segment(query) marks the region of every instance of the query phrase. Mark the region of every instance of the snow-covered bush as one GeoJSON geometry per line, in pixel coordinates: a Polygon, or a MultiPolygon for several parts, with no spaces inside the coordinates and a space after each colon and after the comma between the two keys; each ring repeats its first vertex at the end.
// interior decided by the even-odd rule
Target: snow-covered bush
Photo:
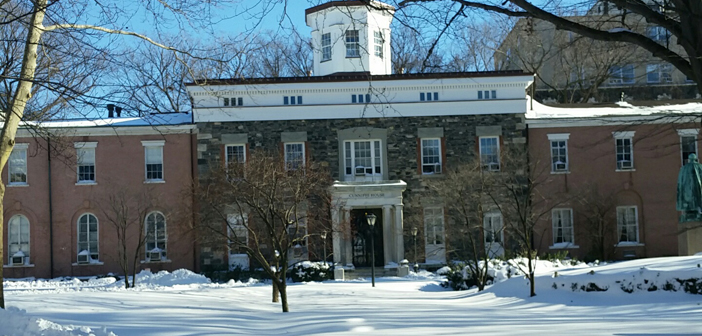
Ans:
{"type": "MultiPolygon", "coordinates": [[[[446,276],[446,280],[441,285],[446,288],[450,288],[454,290],[466,290],[478,285],[477,282],[470,270],[470,268],[462,263],[449,267],[441,268],[440,271],[446,276]]],[[[487,284],[492,284],[494,278],[488,269],[487,284]]],[[[437,274],[440,274],[437,270],[437,274]]]]}
{"type": "Polygon", "coordinates": [[[328,263],[304,261],[304,262],[297,263],[290,267],[288,273],[293,282],[300,282],[321,281],[333,279],[333,268],[328,263]]]}

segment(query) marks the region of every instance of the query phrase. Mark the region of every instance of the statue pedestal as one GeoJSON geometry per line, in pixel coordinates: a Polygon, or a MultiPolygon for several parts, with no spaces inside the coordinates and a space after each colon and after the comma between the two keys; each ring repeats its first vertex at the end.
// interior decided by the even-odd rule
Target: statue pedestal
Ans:
{"type": "Polygon", "coordinates": [[[697,221],[693,222],[679,223],[678,244],[678,252],[680,256],[688,256],[693,255],[702,251],[702,222],[697,221]]]}

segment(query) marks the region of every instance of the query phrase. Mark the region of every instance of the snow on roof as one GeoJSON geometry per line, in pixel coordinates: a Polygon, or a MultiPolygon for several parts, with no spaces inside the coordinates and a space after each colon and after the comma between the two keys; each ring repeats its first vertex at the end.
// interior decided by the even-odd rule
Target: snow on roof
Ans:
{"type": "Polygon", "coordinates": [[[635,106],[627,102],[615,102],[616,106],[602,107],[557,107],[545,105],[533,100],[533,110],[531,107],[532,102],[530,97],[527,96],[527,110],[526,117],[528,120],[541,119],[556,119],[579,118],[605,117],[620,116],[640,116],[660,114],[681,114],[702,113],[702,102],[694,102],[683,104],[675,104],[652,106],[635,106]]]}
{"type": "Polygon", "coordinates": [[[46,121],[38,123],[29,121],[24,123],[24,125],[35,125],[39,124],[43,127],[50,128],[64,128],[87,127],[124,127],[147,126],[168,126],[189,124],[192,122],[191,118],[191,114],[185,113],[169,113],[167,114],[153,114],[141,117],[98,118],[92,119],[87,118],[81,119],[73,119],[46,121]]]}

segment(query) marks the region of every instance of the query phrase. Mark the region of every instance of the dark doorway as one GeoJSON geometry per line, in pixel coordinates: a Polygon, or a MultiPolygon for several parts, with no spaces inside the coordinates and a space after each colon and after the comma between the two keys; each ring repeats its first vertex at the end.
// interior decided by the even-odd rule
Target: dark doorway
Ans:
{"type": "Polygon", "coordinates": [[[353,209],[351,212],[351,226],[353,237],[353,264],[357,267],[371,267],[372,252],[371,243],[372,241],[371,236],[373,235],[375,247],[375,266],[384,266],[383,235],[383,230],[382,209],[353,209]],[[377,218],[373,229],[369,226],[366,218],[366,214],[373,213],[377,218]]]}

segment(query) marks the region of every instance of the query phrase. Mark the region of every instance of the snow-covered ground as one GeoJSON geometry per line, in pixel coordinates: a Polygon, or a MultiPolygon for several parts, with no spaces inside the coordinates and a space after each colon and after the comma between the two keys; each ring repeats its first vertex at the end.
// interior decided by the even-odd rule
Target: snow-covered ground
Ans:
{"type": "Polygon", "coordinates": [[[21,281],[5,283],[8,311],[0,311],[0,335],[94,336],[169,335],[354,335],[464,335],[702,335],[702,296],[663,290],[649,291],[651,282],[662,285],[667,281],[678,278],[702,277],[702,256],[645,259],[597,266],[580,265],[573,267],[541,262],[538,269],[536,297],[528,298],[528,283],[523,277],[513,276],[480,292],[473,290],[454,292],[440,287],[441,278],[425,273],[404,278],[380,278],[373,289],[368,281],[357,281],[292,284],[289,288],[291,314],[281,314],[279,304],[270,302],[271,286],[254,282],[244,283],[212,284],[205,278],[183,270],[172,273],[142,274],[138,289],[124,290],[121,282],[110,279],[98,279],[86,282],[70,281],[21,281]],[[609,290],[602,292],[572,291],[572,285],[592,283],[609,290]],[[642,283],[641,289],[628,293],[620,288],[635,288],[642,283]]]}

